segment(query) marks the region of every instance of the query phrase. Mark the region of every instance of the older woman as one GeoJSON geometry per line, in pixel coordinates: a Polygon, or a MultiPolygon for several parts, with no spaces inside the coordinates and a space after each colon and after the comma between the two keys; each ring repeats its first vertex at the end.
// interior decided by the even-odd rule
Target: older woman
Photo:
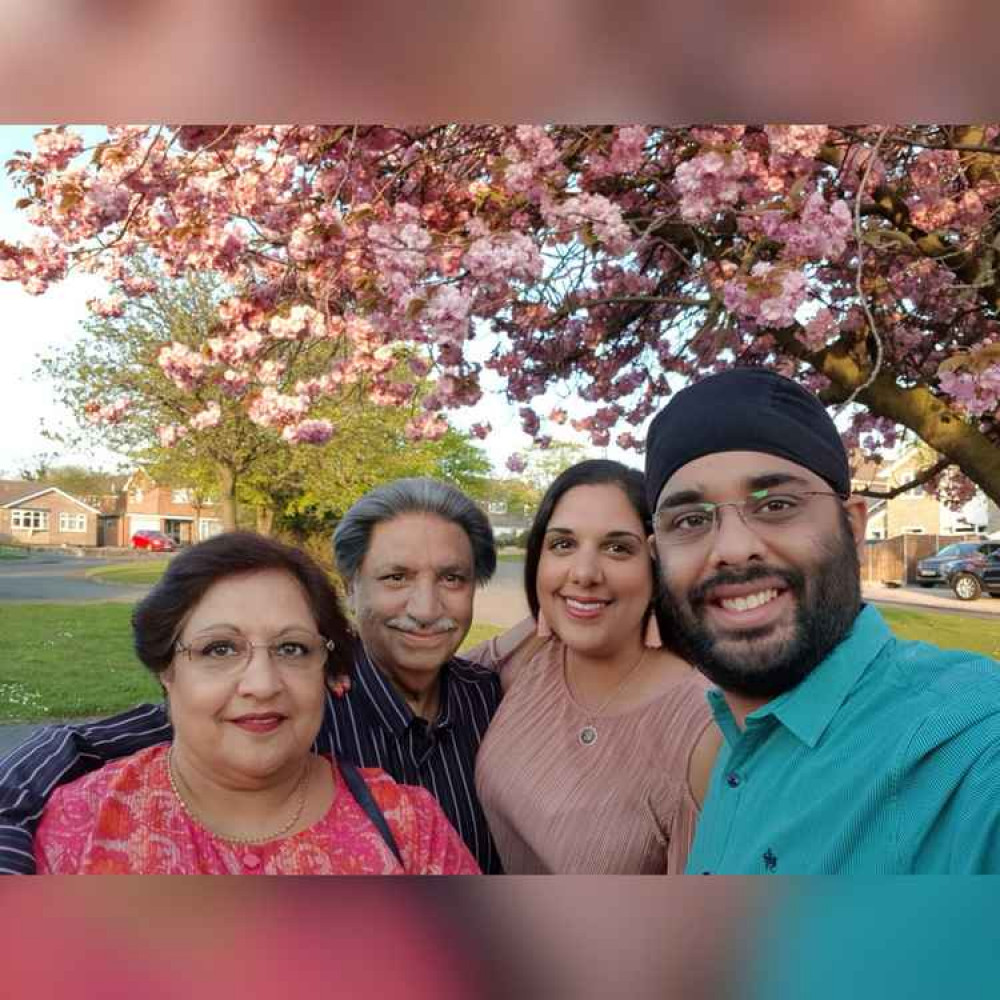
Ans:
{"type": "Polygon", "coordinates": [[[163,686],[174,728],[174,743],[141,751],[56,790],[46,808],[35,840],[38,871],[57,873],[263,873],[308,874],[473,873],[478,867],[434,800],[425,790],[398,785],[382,771],[333,762],[310,752],[323,717],[326,676],[350,668],[350,636],[335,593],[322,570],[303,553],[261,536],[238,533],[218,536],[177,555],[161,581],[134,611],[133,626],[137,655],[163,686]]]}
{"type": "Polygon", "coordinates": [[[647,540],[653,531],[641,474],[614,461],[596,460],[579,463],[558,477],[545,495],[529,535],[525,568],[525,588],[533,619],[465,655],[500,669],[505,696],[478,753],[476,781],[478,792],[507,873],[671,873],[683,870],[719,738],[710,721],[703,679],[684,661],[660,645],[653,615],[656,575],[647,540]]]}

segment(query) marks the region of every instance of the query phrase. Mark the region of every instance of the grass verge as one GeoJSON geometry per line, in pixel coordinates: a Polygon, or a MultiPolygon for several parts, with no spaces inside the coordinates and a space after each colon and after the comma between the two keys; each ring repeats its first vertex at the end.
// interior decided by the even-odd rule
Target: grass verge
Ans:
{"type": "Polygon", "coordinates": [[[159,581],[169,563],[169,558],[147,561],[139,561],[132,563],[99,567],[89,570],[86,575],[95,581],[111,584],[151,584],[159,581]]]}
{"type": "Polygon", "coordinates": [[[0,560],[4,560],[23,559],[27,558],[27,552],[20,549],[8,546],[0,546],[0,560]]]}
{"type": "MultiPolygon", "coordinates": [[[[112,714],[144,701],[159,701],[159,686],[135,657],[132,648],[130,620],[131,605],[110,603],[106,604],[66,605],[0,604],[0,723],[35,722],[112,714]]],[[[503,630],[494,625],[478,623],[473,626],[463,646],[472,646],[503,630]]]]}

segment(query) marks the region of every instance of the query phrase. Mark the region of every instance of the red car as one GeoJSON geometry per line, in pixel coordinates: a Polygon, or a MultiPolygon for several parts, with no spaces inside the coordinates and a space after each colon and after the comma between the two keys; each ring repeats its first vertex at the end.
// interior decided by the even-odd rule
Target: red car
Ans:
{"type": "Polygon", "coordinates": [[[132,549],[146,549],[152,551],[174,551],[177,547],[177,543],[170,537],[161,531],[155,530],[140,529],[133,534],[131,541],[132,549]]]}

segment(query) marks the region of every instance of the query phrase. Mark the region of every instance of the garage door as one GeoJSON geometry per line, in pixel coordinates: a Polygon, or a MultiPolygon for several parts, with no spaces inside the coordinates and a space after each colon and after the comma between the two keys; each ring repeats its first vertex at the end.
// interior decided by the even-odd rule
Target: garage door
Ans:
{"type": "Polygon", "coordinates": [[[130,536],[138,530],[161,530],[161,520],[158,516],[138,515],[129,515],[128,519],[130,536]]]}

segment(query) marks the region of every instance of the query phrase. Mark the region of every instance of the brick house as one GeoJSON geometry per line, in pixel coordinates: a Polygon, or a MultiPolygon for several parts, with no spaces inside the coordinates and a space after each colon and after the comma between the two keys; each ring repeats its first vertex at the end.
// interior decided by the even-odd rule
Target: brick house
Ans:
{"type": "Polygon", "coordinates": [[[38,482],[0,481],[0,540],[24,544],[97,546],[101,511],[96,507],[67,493],[58,487],[38,482]]]}
{"type": "MultiPolygon", "coordinates": [[[[867,535],[868,540],[887,539],[906,534],[942,535],[983,534],[1000,528],[1000,510],[980,492],[958,512],[950,510],[922,486],[918,486],[890,499],[868,498],[869,512],[867,535]]],[[[890,490],[911,480],[929,463],[927,457],[918,449],[908,448],[898,458],[879,464],[859,462],[852,469],[852,489],[890,490]]]]}
{"type": "Polygon", "coordinates": [[[141,468],[128,477],[122,489],[116,496],[103,498],[101,505],[101,545],[129,546],[134,533],[141,529],[161,531],[180,544],[189,544],[209,538],[221,532],[222,524],[217,505],[200,498],[195,491],[157,483],[141,468]]]}

